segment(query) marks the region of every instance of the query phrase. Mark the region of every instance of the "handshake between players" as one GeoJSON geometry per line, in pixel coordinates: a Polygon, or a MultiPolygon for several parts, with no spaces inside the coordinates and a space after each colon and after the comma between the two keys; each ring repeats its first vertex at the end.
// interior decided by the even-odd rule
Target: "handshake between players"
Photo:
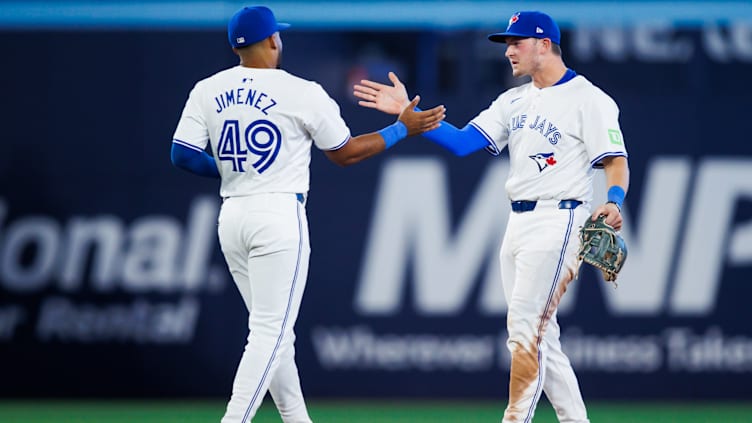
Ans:
{"type": "Polygon", "coordinates": [[[431,130],[438,128],[445,117],[445,107],[440,105],[426,111],[420,111],[415,109],[420,101],[420,96],[416,95],[413,100],[398,112],[399,116],[398,120],[404,124],[407,129],[407,136],[418,135],[431,130]]]}

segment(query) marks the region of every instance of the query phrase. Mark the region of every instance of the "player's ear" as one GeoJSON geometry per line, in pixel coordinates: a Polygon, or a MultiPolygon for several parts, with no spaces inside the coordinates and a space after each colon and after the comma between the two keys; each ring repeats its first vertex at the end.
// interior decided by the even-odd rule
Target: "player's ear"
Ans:
{"type": "Polygon", "coordinates": [[[547,50],[551,50],[552,48],[552,42],[550,38],[545,38],[541,40],[545,49],[547,50]]]}
{"type": "Polygon", "coordinates": [[[277,42],[277,33],[273,34],[267,38],[267,42],[269,43],[269,48],[273,50],[277,50],[280,47],[277,42]]]}

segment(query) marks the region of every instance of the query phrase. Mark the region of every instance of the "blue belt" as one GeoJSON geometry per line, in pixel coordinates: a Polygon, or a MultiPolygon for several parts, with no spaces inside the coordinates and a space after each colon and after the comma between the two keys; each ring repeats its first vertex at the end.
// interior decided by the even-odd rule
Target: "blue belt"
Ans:
{"type": "MultiPolygon", "coordinates": [[[[305,205],[305,202],[306,198],[305,194],[300,193],[296,193],[296,198],[301,204],[305,205]]],[[[222,197],[222,200],[223,202],[229,198],[231,197],[222,197]]]]}
{"type": "MultiPolygon", "coordinates": [[[[518,213],[531,211],[535,209],[537,201],[521,201],[511,201],[511,207],[513,211],[518,213]]],[[[574,209],[580,205],[582,201],[571,199],[561,200],[558,204],[558,209],[574,209]]]]}

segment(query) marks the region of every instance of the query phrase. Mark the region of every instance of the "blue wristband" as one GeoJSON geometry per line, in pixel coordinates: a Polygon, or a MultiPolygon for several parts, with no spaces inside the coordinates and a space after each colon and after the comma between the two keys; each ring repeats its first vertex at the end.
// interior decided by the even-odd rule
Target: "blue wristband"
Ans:
{"type": "Polygon", "coordinates": [[[621,209],[625,196],[625,191],[621,186],[615,185],[609,188],[607,196],[607,202],[612,202],[617,205],[619,209],[621,209]]]}
{"type": "Polygon", "coordinates": [[[399,141],[407,136],[408,132],[407,128],[402,122],[398,120],[393,124],[386,127],[379,131],[378,132],[384,140],[386,147],[384,148],[388,149],[399,141]]]}

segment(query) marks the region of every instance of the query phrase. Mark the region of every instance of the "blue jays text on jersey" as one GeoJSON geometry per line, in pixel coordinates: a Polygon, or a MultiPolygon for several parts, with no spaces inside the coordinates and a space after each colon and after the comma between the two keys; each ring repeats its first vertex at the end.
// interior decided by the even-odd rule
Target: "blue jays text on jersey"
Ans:
{"type": "MultiPolygon", "coordinates": [[[[547,139],[552,145],[556,145],[561,138],[561,134],[556,126],[540,115],[536,115],[534,122],[527,126],[536,131],[537,131],[547,139]]],[[[526,114],[521,114],[512,117],[510,120],[510,133],[525,127],[527,116],[526,114]]]]}
{"type": "Polygon", "coordinates": [[[234,105],[243,105],[252,107],[261,111],[264,115],[268,115],[268,111],[278,103],[266,93],[246,87],[239,87],[221,93],[213,98],[218,106],[216,113],[220,113],[227,108],[234,105]]]}

